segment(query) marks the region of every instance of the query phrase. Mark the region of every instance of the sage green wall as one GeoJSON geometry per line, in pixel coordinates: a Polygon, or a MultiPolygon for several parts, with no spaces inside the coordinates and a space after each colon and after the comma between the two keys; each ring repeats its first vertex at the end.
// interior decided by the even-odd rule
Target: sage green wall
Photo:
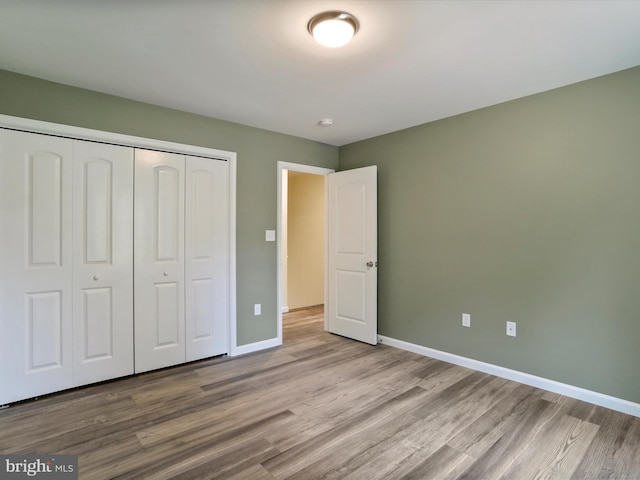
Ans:
{"type": "Polygon", "coordinates": [[[272,132],[84,90],[0,70],[0,113],[15,116],[206,147],[237,152],[237,308],[238,344],[242,345],[275,337],[277,333],[276,322],[276,243],[264,241],[266,229],[276,229],[277,215],[277,161],[307,164],[329,168],[338,168],[338,148],[332,146],[272,132]],[[262,303],[262,316],[253,316],[254,303],[262,303]]]}
{"type": "Polygon", "coordinates": [[[548,378],[640,403],[640,114],[640,67],[346,146],[340,148],[340,170],[376,164],[379,168],[379,332],[383,335],[548,378]],[[505,336],[505,321],[517,321],[517,338],[505,336]],[[471,314],[471,328],[461,327],[461,313],[471,314]]]}

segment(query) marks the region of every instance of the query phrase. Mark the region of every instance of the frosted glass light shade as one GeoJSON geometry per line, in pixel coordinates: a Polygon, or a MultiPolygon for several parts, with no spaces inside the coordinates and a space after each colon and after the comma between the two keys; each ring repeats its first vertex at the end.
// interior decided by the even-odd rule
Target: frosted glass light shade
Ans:
{"type": "Polygon", "coordinates": [[[308,29],[316,41],[322,45],[331,48],[341,47],[349,42],[357,31],[359,26],[357,19],[348,13],[342,12],[324,12],[313,17],[308,24],[308,29]]]}

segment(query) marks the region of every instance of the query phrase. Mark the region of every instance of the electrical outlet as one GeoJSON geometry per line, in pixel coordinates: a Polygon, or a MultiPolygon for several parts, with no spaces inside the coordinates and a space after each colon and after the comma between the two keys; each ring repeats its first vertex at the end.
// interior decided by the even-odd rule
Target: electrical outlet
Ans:
{"type": "Polygon", "coordinates": [[[508,336],[512,336],[515,337],[516,335],[516,322],[511,322],[507,321],[506,324],[506,333],[508,336]]]}
{"type": "Polygon", "coordinates": [[[465,327],[470,327],[470,314],[464,313],[462,315],[462,325],[465,327]]]}
{"type": "Polygon", "coordinates": [[[261,304],[254,304],[254,316],[258,316],[261,315],[261,304]]]}

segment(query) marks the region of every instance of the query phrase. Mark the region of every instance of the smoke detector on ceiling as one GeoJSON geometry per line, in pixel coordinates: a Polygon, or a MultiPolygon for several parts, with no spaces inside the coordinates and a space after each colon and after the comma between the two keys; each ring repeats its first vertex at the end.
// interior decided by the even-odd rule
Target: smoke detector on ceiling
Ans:
{"type": "Polygon", "coordinates": [[[326,118],[327,119],[323,119],[318,122],[318,125],[322,127],[329,127],[333,126],[334,122],[332,119],[326,118]]]}

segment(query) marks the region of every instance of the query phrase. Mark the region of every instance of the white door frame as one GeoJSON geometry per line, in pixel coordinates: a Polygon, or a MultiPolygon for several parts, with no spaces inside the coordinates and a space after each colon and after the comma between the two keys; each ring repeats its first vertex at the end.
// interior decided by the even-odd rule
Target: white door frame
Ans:
{"type": "MultiPolygon", "coordinates": [[[[321,167],[278,161],[277,166],[277,241],[276,250],[277,248],[277,344],[281,345],[283,341],[282,328],[282,310],[283,272],[282,267],[283,263],[282,252],[283,224],[282,214],[283,208],[282,202],[283,196],[283,188],[282,181],[283,171],[287,170],[310,174],[323,175],[325,176],[335,172],[335,170],[321,167]]],[[[328,209],[325,207],[325,248],[324,281],[325,285],[324,292],[324,303],[327,304],[327,272],[328,236],[327,221],[328,209]]],[[[327,330],[327,317],[325,308],[324,324],[327,330]]],[[[327,186],[325,183],[325,205],[327,201],[327,186]]]]}
{"type": "Polygon", "coordinates": [[[116,133],[102,131],[0,114],[0,126],[7,128],[35,133],[39,133],[82,140],[94,141],[138,148],[166,151],[188,155],[207,157],[229,161],[229,270],[228,274],[229,286],[228,352],[229,357],[241,353],[237,344],[236,263],[236,199],[237,153],[210,148],[170,142],[116,133]]]}

